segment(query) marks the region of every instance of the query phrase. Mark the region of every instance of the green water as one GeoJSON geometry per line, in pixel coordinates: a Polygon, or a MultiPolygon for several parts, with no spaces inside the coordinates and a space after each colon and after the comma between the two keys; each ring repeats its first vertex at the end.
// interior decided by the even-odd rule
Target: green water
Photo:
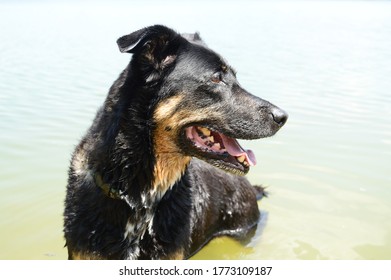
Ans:
{"type": "Polygon", "coordinates": [[[62,212],[70,154],[90,124],[97,109],[102,103],[111,84],[131,57],[118,52],[115,42],[118,37],[150,24],[163,23],[181,32],[199,31],[209,46],[225,56],[238,72],[238,78],[245,89],[287,110],[291,117],[285,127],[273,138],[241,143],[255,152],[259,164],[247,175],[251,182],[268,186],[269,197],[259,203],[264,218],[255,236],[247,247],[227,238],[217,238],[193,258],[207,259],[391,259],[391,1],[287,1],[236,2],[232,1],[157,2],[153,1],[71,2],[64,4],[41,1],[30,2],[2,1],[0,7],[0,259],[65,259],[67,255],[62,234],[62,212]]]}

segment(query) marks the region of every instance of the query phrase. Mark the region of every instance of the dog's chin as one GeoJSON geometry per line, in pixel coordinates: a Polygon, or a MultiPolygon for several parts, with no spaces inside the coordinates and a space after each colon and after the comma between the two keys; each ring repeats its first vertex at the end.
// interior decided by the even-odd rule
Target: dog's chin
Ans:
{"type": "Polygon", "coordinates": [[[225,159],[219,159],[219,160],[207,158],[202,156],[195,156],[198,158],[226,172],[236,175],[243,176],[247,174],[250,168],[248,166],[244,166],[243,164],[236,162],[235,161],[237,160],[232,157],[229,156],[225,159]]]}
{"type": "Polygon", "coordinates": [[[244,176],[249,171],[250,167],[256,165],[256,160],[253,152],[242,148],[236,139],[227,136],[220,132],[215,131],[208,128],[206,126],[192,125],[184,128],[181,136],[182,150],[187,154],[198,158],[212,165],[232,174],[244,176]]]}

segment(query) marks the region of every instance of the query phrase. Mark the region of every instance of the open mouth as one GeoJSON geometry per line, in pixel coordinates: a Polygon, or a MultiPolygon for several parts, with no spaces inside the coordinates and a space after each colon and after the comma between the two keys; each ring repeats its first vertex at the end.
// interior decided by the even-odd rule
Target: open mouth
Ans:
{"type": "Polygon", "coordinates": [[[242,148],[236,139],[227,136],[219,132],[213,131],[205,127],[199,126],[190,126],[185,129],[186,138],[190,141],[193,156],[195,156],[208,162],[217,167],[235,174],[243,175],[247,173],[250,166],[254,166],[256,163],[255,155],[251,150],[247,150],[242,148]]]}

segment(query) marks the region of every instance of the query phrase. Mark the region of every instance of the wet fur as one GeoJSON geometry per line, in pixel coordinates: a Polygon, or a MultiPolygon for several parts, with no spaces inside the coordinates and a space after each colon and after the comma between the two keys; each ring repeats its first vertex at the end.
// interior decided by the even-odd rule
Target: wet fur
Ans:
{"type": "MultiPolygon", "coordinates": [[[[213,63],[222,63],[222,59],[203,44],[198,35],[181,36],[172,30],[162,26],[154,26],[135,32],[118,40],[121,51],[134,53],[132,60],[112,86],[102,107],[98,112],[90,128],[73,153],[69,174],[64,215],[64,233],[70,259],[181,259],[190,257],[212,238],[219,235],[230,235],[242,241],[254,232],[260,216],[256,199],[262,197],[263,189],[253,187],[245,178],[227,173],[194,157],[180,141],[183,125],[204,121],[206,116],[213,121],[211,125],[224,128],[227,133],[236,133],[247,139],[260,137],[267,132],[261,132],[257,135],[249,134],[248,129],[255,131],[267,130],[273,123],[265,125],[259,124],[253,120],[263,121],[261,105],[255,108],[253,96],[226,101],[216,94],[204,94],[213,91],[205,86],[199,87],[200,80],[184,74],[187,67],[193,68],[187,72],[198,76],[197,61],[203,59],[204,67],[217,68],[213,63]],[[116,196],[110,197],[97,182],[98,175],[116,196]],[[258,110],[256,116],[248,119],[253,107],[258,110]],[[245,106],[247,110],[237,111],[238,106],[245,106]],[[240,104],[233,108],[226,104],[240,104]]],[[[230,89],[240,95],[245,95],[236,84],[230,89]]]]}

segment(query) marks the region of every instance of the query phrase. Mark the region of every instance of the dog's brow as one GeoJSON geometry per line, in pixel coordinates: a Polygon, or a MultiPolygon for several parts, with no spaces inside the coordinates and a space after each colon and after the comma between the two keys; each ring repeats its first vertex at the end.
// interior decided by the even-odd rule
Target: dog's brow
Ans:
{"type": "Polygon", "coordinates": [[[223,63],[221,67],[221,69],[224,73],[228,73],[230,70],[235,77],[236,77],[237,72],[236,71],[233,67],[224,63],[223,63]]]}

